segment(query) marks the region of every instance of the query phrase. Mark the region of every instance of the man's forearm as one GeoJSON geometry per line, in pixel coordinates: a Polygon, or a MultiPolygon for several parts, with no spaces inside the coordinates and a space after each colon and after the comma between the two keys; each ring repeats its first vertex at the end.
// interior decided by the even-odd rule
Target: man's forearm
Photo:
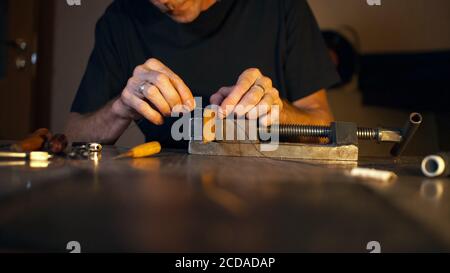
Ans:
{"type": "Polygon", "coordinates": [[[334,120],[333,116],[329,110],[321,108],[302,109],[284,100],[284,105],[280,117],[280,124],[297,124],[320,125],[327,125],[334,120]]]}
{"type": "Polygon", "coordinates": [[[125,118],[120,116],[113,111],[114,100],[101,109],[93,113],[87,114],[71,113],[66,128],[65,132],[71,142],[98,142],[104,144],[114,144],[129,126],[131,122],[131,119],[125,118]]]}
{"type": "Polygon", "coordinates": [[[291,103],[286,100],[283,100],[283,109],[280,115],[280,123],[285,124],[296,124],[319,125],[329,125],[334,119],[333,115],[328,102],[327,94],[326,90],[323,89],[316,92],[309,96],[291,103]]]}

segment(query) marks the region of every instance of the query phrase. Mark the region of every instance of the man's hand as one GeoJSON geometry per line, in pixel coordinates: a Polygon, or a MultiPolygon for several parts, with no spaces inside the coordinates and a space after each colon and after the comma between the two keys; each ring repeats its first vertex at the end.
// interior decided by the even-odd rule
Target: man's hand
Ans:
{"type": "Polygon", "coordinates": [[[214,105],[219,105],[219,116],[223,118],[231,114],[234,114],[241,117],[245,115],[248,119],[255,119],[259,118],[261,124],[267,126],[274,122],[278,122],[281,124],[300,124],[323,125],[328,125],[334,118],[329,106],[326,91],[325,89],[319,90],[306,97],[290,103],[280,98],[278,90],[272,86],[272,81],[261,73],[258,69],[252,68],[245,71],[240,76],[236,85],[222,88],[210,98],[210,103],[214,105]]]}
{"type": "Polygon", "coordinates": [[[192,111],[195,107],[195,101],[190,90],[179,76],[159,61],[151,58],[146,63],[135,68],[133,75],[129,80],[120,97],[113,103],[112,108],[113,112],[118,116],[122,118],[131,120],[143,117],[154,124],[161,125],[164,123],[164,116],[171,116],[172,112],[192,111]]]}
{"type": "Polygon", "coordinates": [[[218,92],[212,95],[210,99],[211,104],[220,106],[219,116],[223,118],[231,114],[235,114],[239,117],[245,116],[249,119],[260,119],[260,122],[264,125],[270,125],[271,121],[279,117],[279,111],[281,111],[283,107],[283,102],[280,98],[278,90],[272,86],[272,80],[261,73],[259,69],[252,68],[243,72],[234,86],[221,88],[218,92]],[[276,115],[277,117],[271,116],[272,115],[276,115]]]}
{"type": "Polygon", "coordinates": [[[69,139],[75,142],[100,142],[104,144],[114,144],[118,139],[129,126],[132,121],[143,117],[154,124],[161,125],[164,121],[163,116],[170,116],[175,112],[183,112],[195,110],[195,101],[191,92],[179,76],[159,61],[155,59],[149,59],[146,63],[135,68],[133,75],[129,80],[120,97],[112,101],[94,113],[87,114],[71,113],[68,120],[65,132],[69,139]]]}

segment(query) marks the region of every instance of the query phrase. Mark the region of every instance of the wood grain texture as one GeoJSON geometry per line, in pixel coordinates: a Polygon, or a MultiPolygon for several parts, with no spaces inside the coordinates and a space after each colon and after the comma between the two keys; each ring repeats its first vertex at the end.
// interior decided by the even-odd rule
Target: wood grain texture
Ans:
{"type": "Polygon", "coordinates": [[[101,162],[56,160],[46,169],[32,169],[26,166],[0,167],[0,248],[30,251],[65,251],[64,246],[69,241],[76,240],[81,243],[84,251],[191,251],[200,252],[205,251],[312,252],[367,252],[365,248],[368,241],[380,241],[384,252],[409,251],[448,251],[450,247],[450,202],[448,180],[430,181],[420,177],[418,158],[404,158],[396,161],[383,159],[367,159],[358,163],[362,167],[371,167],[394,171],[400,176],[396,182],[382,183],[349,177],[345,172],[355,166],[351,164],[323,164],[262,158],[196,156],[176,151],[166,151],[152,158],[118,161],[110,160],[121,151],[106,147],[101,162]]]}

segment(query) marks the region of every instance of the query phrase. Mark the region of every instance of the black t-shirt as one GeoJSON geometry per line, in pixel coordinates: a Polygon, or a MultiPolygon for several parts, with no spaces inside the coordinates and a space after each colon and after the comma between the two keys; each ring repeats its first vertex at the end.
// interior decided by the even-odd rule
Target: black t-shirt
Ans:
{"type": "MultiPolygon", "coordinates": [[[[234,85],[240,75],[245,69],[255,67],[260,69],[263,74],[271,78],[275,87],[280,91],[280,95],[290,101],[295,101],[338,82],[339,78],[327,52],[320,30],[311,10],[305,0],[220,0],[191,23],[183,24],[177,23],[161,12],[147,0],[115,0],[96,25],[95,46],[82,81],[72,106],[71,112],[89,113],[97,110],[119,95],[132,75],[135,67],[144,63],[150,58],[157,58],[180,76],[190,88],[194,95],[203,97],[204,106],[208,104],[210,96],[221,87],[234,85]]],[[[172,141],[170,135],[173,119],[169,118],[163,126],[155,126],[146,121],[137,123],[148,141],[158,140],[166,147],[185,147],[185,143],[172,141]]]]}

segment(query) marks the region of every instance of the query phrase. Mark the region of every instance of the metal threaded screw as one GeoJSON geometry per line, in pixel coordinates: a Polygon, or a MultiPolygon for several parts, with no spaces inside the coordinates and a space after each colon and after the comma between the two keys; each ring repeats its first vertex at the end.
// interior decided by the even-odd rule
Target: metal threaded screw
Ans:
{"type": "Polygon", "coordinates": [[[331,133],[331,128],[327,126],[321,126],[299,125],[279,125],[277,129],[276,127],[270,129],[272,133],[278,133],[280,137],[285,137],[289,138],[294,137],[307,137],[328,138],[331,133]]]}
{"type": "MultiPolygon", "coordinates": [[[[291,138],[300,137],[328,138],[330,138],[332,133],[331,128],[332,127],[326,126],[302,125],[284,125],[284,124],[269,129],[271,133],[277,133],[281,137],[291,138]]],[[[379,133],[379,129],[367,128],[357,128],[357,138],[364,140],[378,140],[379,133]]]]}
{"type": "Polygon", "coordinates": [[[379,130],[378,129],[368,128],[358,128],[357,131],[357,136],[359,139],[366,140],[378,140],[379,132],[379,130]]]}

